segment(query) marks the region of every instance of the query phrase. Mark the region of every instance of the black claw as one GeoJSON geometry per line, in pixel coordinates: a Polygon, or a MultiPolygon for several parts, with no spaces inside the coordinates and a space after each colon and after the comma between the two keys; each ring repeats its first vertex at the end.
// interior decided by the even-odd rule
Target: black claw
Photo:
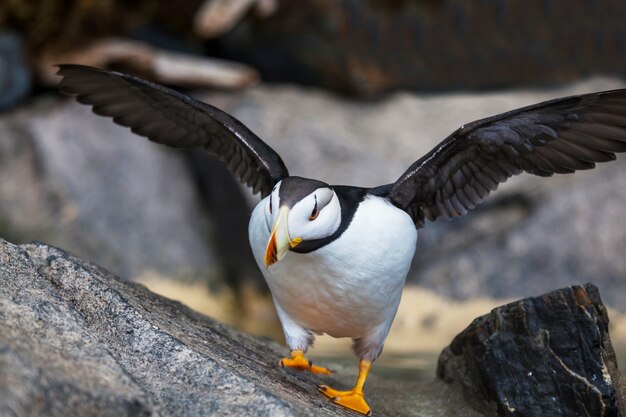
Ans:
{"type": "Polygon", "coordinates": [[[280,366],[284,368],[284,364],[282,360],[280,360],[279,363],[280,366]]]}
{"type": "Polygon", "coordinates": [[[319,385],[317,386],[318,390],[319,390],[323,392],[325,392],[327,389],[327,387],[323,385],[319,385]]]}
{"type": "Polygon", "coordinates": [[[371,410],[367,412],[366,415],[367,417],[371,417],[372,415],[372,411],[371,410]]]}
{"type": "Polygon", "coordinates": [[[339,400],[339,397],[335,397],[331,398],[331,400],[335,402],[339,400]]]}

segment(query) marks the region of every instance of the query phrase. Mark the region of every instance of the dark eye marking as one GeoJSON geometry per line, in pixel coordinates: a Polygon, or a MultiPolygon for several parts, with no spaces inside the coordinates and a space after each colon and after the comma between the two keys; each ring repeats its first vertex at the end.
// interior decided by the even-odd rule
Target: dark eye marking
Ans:
{"type": "Polygon", "coordinates": [[[315,204],[314,209],[313,209],[309,218],[310,222],[311,221],[315,220],[318,216],[319,215],[319,211],[318,207],[317,198],[315,194],[314,196],[315,200],[315,204]]]}

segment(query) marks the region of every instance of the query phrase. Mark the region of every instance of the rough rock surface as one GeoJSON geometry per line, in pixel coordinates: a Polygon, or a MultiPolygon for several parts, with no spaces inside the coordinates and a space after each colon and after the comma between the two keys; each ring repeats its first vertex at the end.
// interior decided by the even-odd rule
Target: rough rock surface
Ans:
{"type": "Polygon", "coordinates": [[[441,353],[437,375],[446,382],[460,384],[475,407],[489,415],[508,416],[538,417],[542,416],[561,417],[582,416],[621,417],[619,401],[621,382],[615,356],[608,332],[608,315],[595,286],[589,284],[559,290],[537,297],[529,298],[496,308],[490,313],[475,320],[441,353]]]}
{"type": "Polygon", "coordinates": [[[97,266],[79,260],[71,255],[43,244],[13,245],[0,240],[0,377],[0,415],[19,416],[235,416],[309,416],[352,415],[339,409],[317,393],[313,376],[286,371],[277,366],[277,360],[284,352],[276,344],[249,337],[192,312],[178,303],[156,296],[140,285],[126,283],[97,266]]]}
{"type": "MultiPolygon", "coordinates": [[[[355,416],[351,412],[338,408],[317,392],[316,384],[322,382],[341,389],[349,389],[356,377],[356,361],[347,365],[330,361],[323,362],[337,372],[331,377],[319,377],[277,367],[277,359],[287,351],[273,342],[248,336],[191,311],[180,304],[156,295],[140,285],[123,281],[101,268],[58,249],[39,243],[14,245],[0,239],[0,415],[13,417],[48,416],[52,417],[97,416],[355,416]]],[[[390,376],[375,365],[365,390],[375,416],[414,417],[480,417],[485,415],[467,405],[457,384],[448,384],[439,379],[429,382],[410,372],[390,376]]],[[[544,322],[543,310],[538,308],[528,313],[537,313],[536,320],[567,348],[582,346],[579,350],[558,351],[561,362],[572,369],[583,356],[588,363],[587,369],[605,366],[615,383],[616,366],[611,362],[610,345],[606,331],[606,315],[595,293],[587,287],[587,298],[577,291],[578,310],[569,298],[547,295],[537,300],[566,300],[553,305],[563,307],[559,321],[544,322]]],[[[519,333],[516,342],[529,349],[527,356],[520,355],[516,366],[540,371],[556,361],[529,365],[523,361],[538,352],[537,343],[519,333]]],[[[463,369],[462,360],[450,350],[442,356],[442,374],[448,380],[463,369]]],[[[510,347],[514,328],[504,327],[491,335],[503,347],[510,347]]],[[[608,390],[606,374],[595,370],[597,378],[587,375],[598,389],[608,390]]],[[[466,332],[454,341],[453,348],[462,337],[473,341],[471,333],[466,332]]],[[[519,302],[523,306],[541,304],[533,299],[519,302]]],[[[574,385],[583,391],[587,384],[574,385]]],[[[516,309],[514,304],[499,309],[516,309]]],[[[476,395],[491,395],[478,390],[476,395]]]]}
{"type": "MultiPolygon", "coordinates": [[[[336,373],[331,377],[320,377],[281,368],[277,364],[277,359],[287,353],[287,349],[273,342],[248,336],[196,313],[178,303],[153,294],[143,286],[121,280],[99,267],[58,249],[39,243],[15,245],[0,239],[0,416],[21,417],[146,416],[278,416],[352,416],[356,415],[331,403],[317,391],[316,384],[323,383],[342,389],[349,389],[356,379],[356,359],[347,364],[325,361],[336,373]]],[[[428,382],[410,372],[400,375],[385,375],[375,365],[365,389],[375,416],[414,417],[478,417],[482,416],[463,401],[461,391],[439,380],[428,382]]]]}

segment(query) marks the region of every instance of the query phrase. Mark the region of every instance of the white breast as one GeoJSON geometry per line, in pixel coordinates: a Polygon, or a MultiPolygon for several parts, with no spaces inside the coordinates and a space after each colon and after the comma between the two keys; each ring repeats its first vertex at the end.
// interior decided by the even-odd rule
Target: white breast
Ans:
{"type": "Polygon", "coordinates": [[[373,328],[391,324],[397,310],[406,276],[415,251],[417,232],[409,215],[380,197],[368,196],[359,206],[349,226],[339,238],[319,249],[307,254],[301,254],[290,251],[284,259],[266,269],[263,262],[265,251],[270,232],[263,216],[264,201],[258,204],[252,214],[249,230],[250,243],[256,260],[269,286],[275,301],[293,321],[316,333],[327,333],[336,337],[361,338],[373,328]]]}

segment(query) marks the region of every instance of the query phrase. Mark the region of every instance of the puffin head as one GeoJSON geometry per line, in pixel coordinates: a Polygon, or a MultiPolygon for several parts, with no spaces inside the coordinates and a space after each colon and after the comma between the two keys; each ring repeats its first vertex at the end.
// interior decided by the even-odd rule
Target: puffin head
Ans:
{"type": "Polygon", "coordinates": [[[320,239],[330,236],[337,231],[341,222],[341,208],[338,197],[334,190],[324,182],[292,176],[284,179],[275,185],[270,196],[266,199],[264,210],[267,226],[271,233],[266,249],[264,261],[267,268],[283,259],[289,249],[294,248],[303,242],[320,239]]]}

